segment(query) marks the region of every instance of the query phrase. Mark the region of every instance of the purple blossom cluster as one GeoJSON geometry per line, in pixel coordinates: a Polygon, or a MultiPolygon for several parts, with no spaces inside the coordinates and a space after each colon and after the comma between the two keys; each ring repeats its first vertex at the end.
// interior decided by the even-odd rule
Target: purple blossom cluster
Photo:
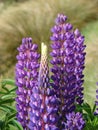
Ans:
{"type": "Polygon", "coordinates": [[[70,23],[66,23],[67,17],[62,14],[58,14],[58,15],[55,22],[55,26],[51,29],[52,33],[51,40],[52,41],[51,48],[52,52],[50,54],[52,58],[50,62],[51,62],[51,68],[50,68],[52,73],[50,77],[49,75],[49,71],[47,53],[47,47],[42,42],[42,51],[40,63],[39,62],[40,54],[37,53],[37,45],[32,43],[32,39],[30,38],[24,38],[22,42],[22,45],[18,48],[19,54],[17,55],[17,59],[18,61],[16,65],[16,84],[18,88],[16,92],[17,96],[16,98],[17,117],[18,121],[23,125],[24,130],[81,130],[84,126],[84,121],[81,114],[79,113],[74,113],[75,109],[75,105],[76,103],[81,105],[83,101],[83,81],[84,83],[83,76],[84,78],[83,71],[84,67],[85,55],[84,48],[85,50],[84,39],[84,35],[83,37],[77,28],[74,32],[72,25],[70,23]],[[72,124],[71,126],[70,128],[70,124],[72,124]]]}
{"type": "Polygon", "coordinates": [[[65,124],[65,130],[83,130],[85,123],[85,122],[82,117],[82,114],[78,112],[77,113],[73,112],[66,115],[67,122],[65,124]]]}
{"type": "Polygon", "coordinates": [[[30,111],[30,107],[29,103],[30,101],[30,97],[32,93],[32,88],[36,85],[38,76],[38,71],[39,65],[38,60],[40,56],[37,52],[37,48],[38,48],[36,44],[32,44],[32,39],[30,38],[24,38],[22,41],[22,45],[20,45],[19,49],[18,47],[19,54],[17,55],[17,59],[18,61],[16,65],[16,71],[15,69],[16,75],[16,84],[18,87],[17,91],[16,92],[17,96],[16,99],[17,105],[16,103],[17,112],[18,110],[17,117],[18,120],[22,125],[25,130],[27,127],[27,125],[29,121],[28,112],[30,111]]]}
{"type": "Polygon", "coordinates": [[[72,25],[70,23],[66,23],[67,17],[62,14],[58,14],[58,17],[56,18],[55,25],[51,30],[52,34],[51,38],[52,42],[51,47],[52,48],[52,52],[50,54],[52,57],[51,63],[52,65],[51,72],[53,73],[51,77],[51,78],[53,81],[51,84],[52,86],[55,90],[57,97],[58,98],[60,102],[59,107],[59,112],[61,116],[61,118],[68,113],[69,113],[75,110],[75,103],[81,104],[83,101],[83,75],[84,64],[85,56],[84,48],[85,50],[84,39],[84,35],[83,37],[77,28],[74,32],[72,25]]]}

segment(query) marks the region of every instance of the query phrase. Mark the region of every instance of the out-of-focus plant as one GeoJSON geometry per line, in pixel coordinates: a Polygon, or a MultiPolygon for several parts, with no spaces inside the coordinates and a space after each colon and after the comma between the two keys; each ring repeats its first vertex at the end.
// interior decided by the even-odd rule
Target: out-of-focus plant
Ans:
{"type": "Polygon", "coordinates": [[[93,104],[94,105],[95,98],[96,92],[96,90],[98,86],[95,84],[98,78],[98,70],[96,66],[98,66],[98,59],[97,61],[98,53],[98,49],[97,51],[98,45],[98,21],[94,22],[92,22],[86,25],[85,28],[82,29],[83,36],[84,34],[85,36],[85,44],[87,45],[86,52],[87,52],[86,59],[85,69],[84,72],[85,78],[84,87],[85,85],[84,92],[84,97],[87,103],[88,102],[92,108],[93,104]]]}
{"type": "Polygon", "coordinates": [[[95,0],[93,2],[90,0],[83,1],[83,0],[78,1],[74,0],[73,1],[69,0],[56,0],[58,1],[52,0],[48,0],[47,2],[44,0],[36,0],[38,1],[33,1],[22,3],[13,7],[10,7],[5,10],[0,17],[0,44],[2,47],[5,43],[5,45],[0,51],[1,55],[1,65],[0,72],[1,74],[6,73],[10,65],[11,66],[14,62],[15,64],[15,56],[17,52],[16,49],[17,47],[21,42],[22,37],[30,36],[34,38],[33,41],[35,41],[38,43],[42,42],[40,41],[45,41],[45,43],[49,44],[49,39],[50,31],[49,33],[50,28],[53,23],[54,22],[52,22],[55,16],[58,12],[63,12],[67,15],[68,15],[71,22],[76,26],[80,28],[84,26],[87,22],[93,19],[96,19],[98,15],[97,10],[97,1],[95,0]],[[7,66],[3,65],[5,64],[6,61],[7,66]],[[7,68],[6,70],[5,72],[5,68],[7,68]]]}
{"type": "Polygon", "coordinates": [[[15,95],[16,97],[15,91],[17,88],[15,85],[14,80],[9,79],[5,79],[1,81],[0,84],[0,130],[10,130],[12,125],[13,126],[14,126],[13,128],[17,127],[19,130],[22,130],[22,128],[20,124],[16,121],[16,114],[17,112],[14,105],[15,99],[15,95]]]}

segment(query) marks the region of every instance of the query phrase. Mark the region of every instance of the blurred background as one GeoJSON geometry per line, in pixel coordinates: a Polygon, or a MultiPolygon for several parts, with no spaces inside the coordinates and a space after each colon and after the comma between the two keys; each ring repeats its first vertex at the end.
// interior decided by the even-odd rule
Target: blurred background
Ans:
{"type": "Polygon", "coordinates": [[[85,91],[85,101],[86,101],[91,104],[90,105],[94,104],[94,103],[96,96],[96,88],[98,88],[96,84],[98,80],[98,0],[46,0],[0,0],[0,77],[3,78],[10,78],[14,79],[14,68],[16,61],[16,56],[17,52],[16,48],[21,44],[21,39],[24,37],[32,37],[34,42],[39,44],[39,47],[41,42],[45,42],[49,47],[50,43],[50,39],[49,39],[51,34],[50,31],[51,27],[54,25],[54,21],[58,13],[62,13],[68,16],[68,21],[73,24],[74,28],[79,28],[79,29],[85,37],[85,44],[87,45],[86,52],[87,52],[86,59],[86,67],[84,72],[85,76],[84,93],[85,91]]]}

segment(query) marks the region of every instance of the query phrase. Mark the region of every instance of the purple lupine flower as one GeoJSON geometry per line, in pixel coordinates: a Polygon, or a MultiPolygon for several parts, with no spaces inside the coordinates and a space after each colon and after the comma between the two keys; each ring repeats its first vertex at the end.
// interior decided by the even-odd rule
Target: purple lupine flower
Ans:
{"type": "Polygon", "coordinates": [[[76,40],[75,46],[74,50],[75,48],[75,64],[76,62],[75,67],[75,73],[76,77],[77,91],[77,96],[76,101],[78,104],[82,104],[83,102],[83,86],[84,80],[83,79],[84,75],[83,74],[83,69],[85,68],[84,64],[85,62],[85,58],[86,52],[85,54],[84,50],[86,46],[85,44],[84,46],[84,35],[83,37],[77,28],[74,32],[75,36],[75,42],[76,40]]]}
{"type": "Polygon", "coordinates": [[[66,117],[65,130],[83,130],[84,126],[85,126],[85,122],[83,118],[81,113],[77,112],[78,113],[73,112],[68,114],[67,113],[66,117]]]}
{"type": "Polygon", "coordinates": [[[23,126],[24,130],[27,130],[28,128],[27,123],[28,125],[29,119],[28,112],[30,111],[30,107],[29,103],[30,101],[30,97],[32,93],[32,88],[36,86],[36,84],[38,76],[38,71],[39,65],[38,60],[40,56],[37,52],[37,50],[38,46],[36,44],[32,44],[32,39],[30,38],[23,38],[22,43],[18,49],[19,53],[17,56],[17,59],[18,61],[16,65],[16,71],[15,69],[16,75],[16,84],[18,87],[17,91],[16,92],[17,95],[16,100],[16,108],[18,112],[17,115],[17,119],[21,124],[23,126]]]}
{"type": "Polygon", "coordinates": [[[28,126],[30,130],[60,130],[57,127],[58,118],[56,112],[57,114],[57,106],[56,108],[58,101],[57,103],[56,96],[52,94],[54,96],[51,96],[51,93],[53,93],[53,91],[50,87],[49,78],[49,70],[47,60],[47,49],[45,45],[43,43],[42,45],[42,52],[40,66],[38,81],[37,86],[33,88],[32,93],[32,97],[31,95],[30,102],[31,110],[29,114],[30,116],[30,121],[28,126]]]}
{"type": "Polygon", "coordinates": [[[53,33],[50,39],[51,39],[52,43],[51,45],[52,51],[50,54],[52,57],[51,63],[52,65],[51,71],[52,73],[51,79],[54,81],[51,84],[54,89],[55,89],[56,95],[59,101],[60,101],[59,106],[59,112],[61,116],[61,123],[63,118],[65,114],[71,112],[75,110],[75,102],[79,102],[81,104],[83,99],[83,95],[82,91],[83,89],[82,85],[83,83],[83,79],[82,81],[83,76],[82,72],[84,68],[84,65],[85,53],[83,52],[85,47],[83,44],[84,40],[84,38],[79,32],[77,29],[74,32],[73,27],[70,23],[66,23],[67,17],[62,14],[58,14],[58,16],[56,19],[55,24],[56,24],[51,30],[52,34],[53,33]]]}

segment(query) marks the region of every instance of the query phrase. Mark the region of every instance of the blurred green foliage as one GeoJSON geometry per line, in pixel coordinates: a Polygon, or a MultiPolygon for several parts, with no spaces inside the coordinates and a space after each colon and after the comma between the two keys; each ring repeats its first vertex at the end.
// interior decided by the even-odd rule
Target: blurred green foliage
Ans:
{"type": "Polygon", "coordinates": [[[86,62],[84,74],[85,74],[85,85],[84,83],[85,89],[84,88],[85,95],[85,100],[90,103],[90,105],[94,104],[95,102],[94,103],[96,96],[95,97],[96,93],[96,89],[98,89],[98,85],[97,87],[96,82],[98,82],[98,20],[94,22],[92,22],[90,23],[85,26],[82,31],[85,36],[85,42],[87,46],[86,49],[87,54],[86,57],[86,62]]]}

